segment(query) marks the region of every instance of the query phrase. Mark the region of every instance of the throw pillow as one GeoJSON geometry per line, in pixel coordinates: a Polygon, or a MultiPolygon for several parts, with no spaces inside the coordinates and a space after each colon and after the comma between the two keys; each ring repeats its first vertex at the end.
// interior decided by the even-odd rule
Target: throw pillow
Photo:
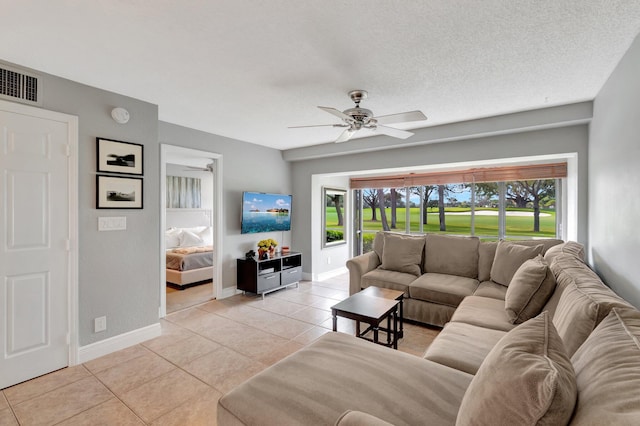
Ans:
{"type": "Polygon", "coordinates": [[[492,266],[494,260],[498,242],[480,242],[479,246],[478,255],[479,259],[478,266],[478,279],[480,282],[489,281],[491,278],[490,274],[492,266]]]}
{"type": "Polygon", "coordinates": [[[417,276],[421,275],[421,266],[425,242],[424,237],[416,237],[392,233],[388,233],[384,235],[384,249],[382,255],[382,269],[408,273],[417,276]]]}
{"type": "Polygon", "coordinates": [[[535,425],[539,424],[560,425],[567,424],[572,416],[577,397],[577,387],[573,368],[564,348],[563,343],[553,325],[549,313],[545,312],[510,331],[497,343],[487,356],[472,380],[463,397],[456,421],[457,426],[482,424],[491,425],[511,424],[516,425],[535,425]]]}
{"type": "Polygon", "coordinates": [[[478,257],[479,237],[464,237],[447,235],[431,234],[426,234],[424,271],[430,273],[435,273],[453,275],[471,278],[478,278],[478,257]]]}
{"type": "Polygon", "coordinates": [[[505,309],[510,322],[515,324],[519,324],[539,314],[554,291],[556,284],[555,278],[541,254],[535,258],[525,261],[515,273],[507,289],[505,297],[505,309]]]}
{"type": "Polygon", "coordinates": [[[533,258],[542,253],[543,245],[539,245],[531,247],[507,242],[499,241],[490,274],[491,280],[501,285],[508,286],[513,276],[518,269],[526,260],[533,258]]]}
{"type": "Polygon", "coordinates": [[[576,424],[600,424],[623,425],[637,424],[640,417],[640,348],[640,312],[634,309],[613,308],[609,314],[598,326],[571,358],[576,372],[576,379],[580,395],[572,421],[576,424]]]}

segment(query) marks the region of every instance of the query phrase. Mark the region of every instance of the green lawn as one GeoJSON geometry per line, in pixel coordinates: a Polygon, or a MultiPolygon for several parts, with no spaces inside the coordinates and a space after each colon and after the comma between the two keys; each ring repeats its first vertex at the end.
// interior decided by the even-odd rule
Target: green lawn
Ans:
{"type": "MultiPolygon", "coordinates": [[[[533,216],[506,216],[506,230],[507,236],[518,236],[555,237],[555,210],[542,210],[540,211],[551,216],[540,216],[540,232],[533,233],[533,216]]],[[[471,215],[456,215],[451,213],[470,212],[469,208],[454,208],[445,209],[446,233],[469,235],[471,227],[471,215]]],[[[482,236],[498,236],[498,216],[484,216],[477,214],[475,218],[475,235],[482,236]]],[[[366,207],[363,211],[364,225],[364,231],[375,231],[382,230],[379,211],[377,221],[371,221],[371,209],[366,207]]],[[[434,233],[439,232],[439,221],[437,208],[429,208],[428,213],[428,224],[423,227],[424,232],[434,233]]],[[[420,213],[418,208],[410,208],[410,216],[411,232],[419,232],[420,213]]],[[[399,232],[404,232],[406,223],[405,216],[406,208],[397,208],[397,225],[395,229],[399,232]]],[[[337,216],[334,208],[327,208],[327,229],[337,229],[337,216]]],[[[391,209],[387,208],[386,212],[389,225],[391,225],[391,209]]],[[[521,211],[532,212],[532,209],[508,209],[508,211],[521,211]]],[[[482,208],[475,211],[497,211],[497,209],[490,209],[482,208]]]]}

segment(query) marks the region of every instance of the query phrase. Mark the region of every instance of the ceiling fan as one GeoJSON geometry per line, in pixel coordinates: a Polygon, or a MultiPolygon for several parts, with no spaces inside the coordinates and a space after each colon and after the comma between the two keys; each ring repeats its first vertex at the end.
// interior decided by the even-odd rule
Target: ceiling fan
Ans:
{"type": "Polygon", "coordinates": [[[185,171],[201,171],[213,173],[214,171],[214,162],[211,162],[204,167],[200,167],[188,166],[187,165],[185,171]]]}
{"type": "Polygon", "coordinates": [[[364,90],[352,90],[348,94],[355,104],[355,107],[340,111],[334,108],[319,106],[317,107],[343,120],[343,123],[337,124],[312,125],[302,126],[290,126],[290,128],[324,127],[329,126],[346,128],[335,141],[337,143],[348,141],[361,129],[367,129],[401,139],[405,139],[413,135],[414,133],[388,126],[387,124],[392,124],[426,120],[427,118],[420,110],[413,111],[381,116],[374,116],[371,110],[360,107],[360,102],[368,97],[368,92],[364,90]]]}

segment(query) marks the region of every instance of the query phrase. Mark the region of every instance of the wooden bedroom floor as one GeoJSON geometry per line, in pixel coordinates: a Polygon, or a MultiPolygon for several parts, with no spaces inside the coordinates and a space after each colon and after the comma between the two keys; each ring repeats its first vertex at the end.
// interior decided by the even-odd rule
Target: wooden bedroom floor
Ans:
{"type": "MultiPolygon", "coordinates": [[[[257,296],[239,295],[221,300],[214,300],[170,314],[161,321],[162,336],[74,367],[67,368],[0,391],[0,425],[58,424],[63,425],[103,424],[108,425],[216,425],[217,400],[220,396],[253,375],[331,331],[332,323],[329,307],[348,296],[348,275],[321,282],[302,282],[299,288],[291,288],[270,294],[263,300],[257,296]]],[[[437,334],[438,330],[405,323],[405,337],[399,341],[399,350],[420,356],[437,334]]],[[[355,327],[352,321],[339,317],[338,331],[353,334],[355,327]]]]}
{"type": "Polygon", "coordinates": [[[211,300],[213,292],[213,283],[209,282],[200,285],[189,287],[183,290],[180,290],[167,285],[166,290],[166,312],[168,314],[211,300]]]}

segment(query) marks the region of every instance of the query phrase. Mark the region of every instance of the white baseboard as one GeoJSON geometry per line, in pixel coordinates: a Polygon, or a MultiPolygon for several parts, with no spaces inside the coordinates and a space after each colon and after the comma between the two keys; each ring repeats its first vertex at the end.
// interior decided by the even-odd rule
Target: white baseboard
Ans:
{"type": "Polygon", "coordinates": [[[97,358],[135,345],[150,339],[157,337],[161,335],[161,329],[160,322],[149,326],[145,327],[115,336],[93,343],[83,346],[78,349],[78,354],[77,359],[79,364],[92,360],[97,358]]]}
{"type": "Polygon", "coordinates": [[[222,293],[220,297],[220,299],[228,298],[229,297],[242,293],[242,291],[237,289],[237,287],[228,287],[222,289],[222,293]]]}
{"type": "Polygon", "coordinates": [[[316,280],[319,281],[323,281],[348,272],[348,268],[344,265],[343,267],[322,273],[318,274],[316,280]]]}

